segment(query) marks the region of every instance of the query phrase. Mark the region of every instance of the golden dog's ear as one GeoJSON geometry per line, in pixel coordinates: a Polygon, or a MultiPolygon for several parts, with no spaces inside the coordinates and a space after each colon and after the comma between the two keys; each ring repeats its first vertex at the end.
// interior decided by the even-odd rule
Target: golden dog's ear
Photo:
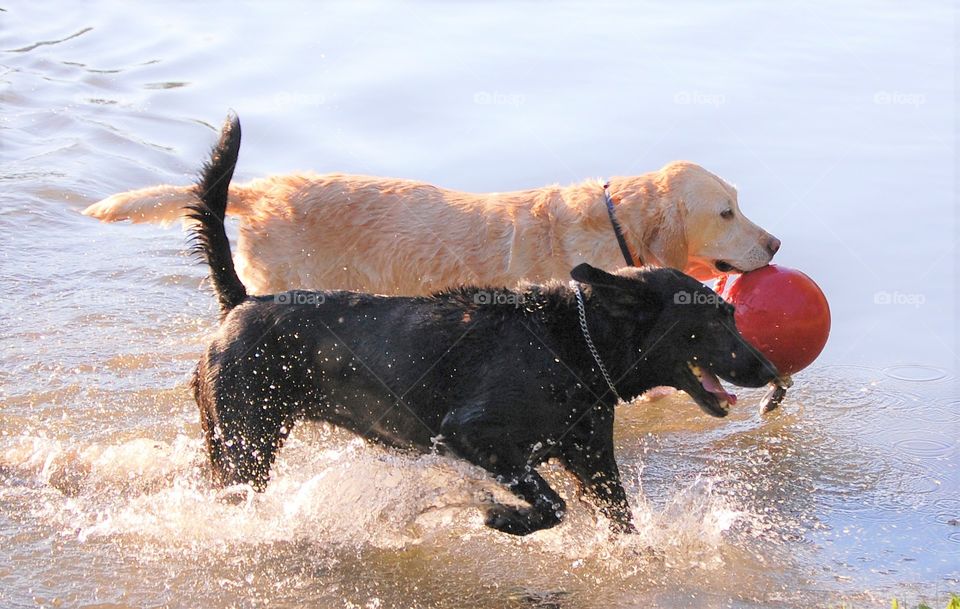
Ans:
{"type": "Polygon", "coordinates": [[[686,268],[688,260],[689,250],[682,204],[666,206],[650,237],[647,241],[647,246],[651,255],[655,260],[650,261],[664,266],[682,270],[686,268]]]}

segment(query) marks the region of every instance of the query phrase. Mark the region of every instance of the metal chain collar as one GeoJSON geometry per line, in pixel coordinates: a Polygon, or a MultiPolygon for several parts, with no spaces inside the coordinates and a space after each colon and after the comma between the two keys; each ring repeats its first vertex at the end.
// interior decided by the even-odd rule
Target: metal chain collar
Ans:
{"type": "Polygon", "coordinates": [[[604,379],[608,385],[611,391],[618,401],[623,401],[615,387],[611,377],[602,361],[598,351],[593,342],[587,326],[583,296],[579,283],[572,282],[576,297],[578,308],[580,326],[588,348],[594,359],[604,379]]]}

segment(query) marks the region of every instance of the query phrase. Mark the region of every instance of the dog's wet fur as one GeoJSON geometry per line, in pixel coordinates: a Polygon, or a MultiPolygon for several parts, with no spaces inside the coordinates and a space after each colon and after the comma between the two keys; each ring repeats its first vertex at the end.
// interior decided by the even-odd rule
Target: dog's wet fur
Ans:
{"type": "Polygon", "coordinates": [[[553,457],[573,473],[617,531],[632,531],[631,515],[614,456],[613,427],[616,398],[605,381],[581,331],[574,286],[582,289],[589,332],[621,398],[629,400],[658,385],[684,389],[709,415],[725,416],[728,405],[700,381],[694,371],[742,386],[760,387],[777,378],[775,367],[742,339],[734,327],[733,309],[701,283],[673,269],[626,268],[612,274],[583,263],[570,272],[575,284],[528,285],[516,290],[466,287],[423,297],[391,297],[341,291],[291,292],[266,296],[249,296],[235,272],[223,223],[229,185],[240,147],[240,126],[235,116],[229,118],[196,187],[201,202],[191,208],[196,251],[207,261],[221,310],[221,328],[199,362],[192,384],[215,477],[222,486],[245,484],[264,490],[275,455],[297,420],[324,420],[384,445],[423,452],[438,451],[464,459],[486,470],[528,506],[491,505],[486,512],[486,525],[519,536],[559,524],[566,505],[535,468],[553,457]]]}

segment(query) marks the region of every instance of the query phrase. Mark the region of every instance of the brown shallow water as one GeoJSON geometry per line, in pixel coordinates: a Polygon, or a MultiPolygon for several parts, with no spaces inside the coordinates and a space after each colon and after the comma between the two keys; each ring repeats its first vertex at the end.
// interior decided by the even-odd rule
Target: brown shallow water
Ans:
{"type": "MultiPolygon", "coordinates": [[[[960,592],[960,392],[957,385],[956,258],[951,13],[931,3],[878,9],[740,4],[735,11],[697,2],[678,7],[415,6],[276,4],[0,5],[0,607],[731,607],[888,606],[891,596],[943,605],[949,591],[960,592]],[[475,503],[491,486],[480,472],[455,461],[385,452],[327,427],[303,425],[284,449],[268,492],[235,506],[220,501],[207,479],[197,414],[185,381],[215,322],[214,304],[176,229],[98,224],[78,214],[86,204],[124,188],[190,180],[228,106],[245,120],[241,178],[303,168],[413,177],[470,190],[501,190],[651,170],[674,158],[691,158],[738,183],[743,211],[784,241],[779,262],[802,269],[820,282],[834,307],[834,332],[822,359],[800,375],[781,412],[760,416],[757,392],[741,391],[741,406],[725,421],[707,418],[683,395],[619,410],[616,442],[640,534],[611,538],[588,505],[573,499],[569,520],[555,529],[517,540],[484,529],[475,503]]],[[[571,498],[571,480],[548,466],[547,475],[571,498]]]]}

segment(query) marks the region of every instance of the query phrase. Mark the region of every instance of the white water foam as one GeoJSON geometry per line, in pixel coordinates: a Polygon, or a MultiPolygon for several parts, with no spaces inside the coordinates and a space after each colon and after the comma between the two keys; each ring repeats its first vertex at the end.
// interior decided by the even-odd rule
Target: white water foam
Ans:
{"type": "Polygon", "coordinates": [[[223,491],[210,485],[203,441],[181,435],[169,443],[138,437],[118,444],[92,444],[76,447],[54,439],[33,436],[11,439],[0,450],[0,470],[8,473],[6,492],[43,493],[44,501],[33,501],[35,516],[83,542],[131,537],[170,547],[226,548],[232,545],[306,541],[322,544],[398,548],[452,535],[467,540],[484,536],[498,544],[526,543],[531,550],[567,559],[573,567],[595,559],[620,572],[641,568],[651,557],[668,565],[713,570],[723,565],[722,551],[733,525],[753,518],[714,491],[711,480],[701,479],[676,491],[663,506],[654,507],[638,489],[631,498],[638,535],[613,535],[587,502],[577,499],[575,483],[557,467],[547,466],[546,476],[569,502],[565,524],[521,540],[485,529],[481,507],[490,496],[510,502],[510,497],[480,470],[462,461],[435,455],[415,456],[382,449],[339,431],[324,427],[305,438],[291,436],[276,465],[265,493],[248,493],[240,503],[223,501],[223,491]]]}

